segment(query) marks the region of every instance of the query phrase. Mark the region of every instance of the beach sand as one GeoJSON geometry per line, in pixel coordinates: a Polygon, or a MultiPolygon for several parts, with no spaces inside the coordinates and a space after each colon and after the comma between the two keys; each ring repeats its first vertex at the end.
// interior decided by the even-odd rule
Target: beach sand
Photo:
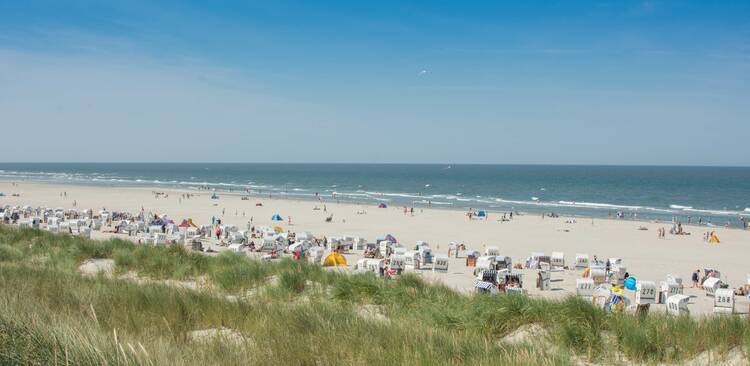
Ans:
{"type": "MultiPolygon", "coordinates": [[[[255,196],[243,201],[240,194],[219,193],[220,200],[210,200],[210,192],[166,188],[112,187],[46,184],[23,182],[0,182],[0,191],[7,195],[0,198],[0,204],[72,208],[75,199],[78,209],[125,211],[135,212],[143,209],[156,213],[165,213],[173,219],[191,218],[198,224],[210,224],[212,215],[244,229],[251,217],[255,226],[280,226],[295,232],[309,232],[316,236],[360,236],[371,242],[388,234],[394,235],[402,245],[410,248],[419,240],[427,241],[436,253],[447,254],[449,242],[465,243],[468,249],[483,251],[486,246],[497,246],[502,254],[512,257],[514,263],[521,263],[533,252],[543,252],[548,255],[553,251],[565,252],[566,264],[571,265],[577,253],[586,253],[604,260],[611,257],[622,258],[630,274],[640,280],[665,281],[667,274],[682,276],[686,294],[696,296],[691,300],[690,311],[696,314],[711,312],[713,299],[705,296],[703,291],[689,288],[691,273],[697,269],[712,268],[721,271],[723,279],[734,288],[745,285],[749,273],[750,231],[735,229],[682,226],[690,235],[667,235],[665,239],[657,239],[657,229],[663,227],[669,230],[671,223],[663,223],[606,219],[576,218],[577,223],[567,223],[568,217],[550,218],[539,215],[516,215],[510,222],[498,222],[502,214],[490,212],[487,220],[469,220],[463,211],[444,209],[416,209],[414,215],[404,214],[403,207],[378,208],[373,205],[327,202],[299,201],[255,196]],[[703,241],[703,232],[716,230],[721,241],[717,246],[703,241]],[[271,221],[271,216],[278,213],[285,220],[281,223],[271,221]],[[190,199],[179,199],[185,191],[196,195],[190,199]],[[155,198],[153,191],[164,192],[168,197],[155,198]],[[333,214],[333,222],[327,224],[324,217],[333,214]],[[287,224],[290,216],[293,225],[287,224]],[[642,226],[649,230],[637,230],[642,226]],[[67,197],[60,196],[67,191],[67,197]]],[[[438,280],[460,291],[470,291],[473,283],[472,268],[466,267],[463,259],[452,259],[447,273],[420,272],[425,278],[438,280]]],[[[561,297],[575,293],[575,270],[553,274],[552,290],[541,293],[534,288],[535,271],[526,271],[525,285],[531,296],[561,297]]],[[[348,255],[350,267],[361,256],[361,252],[348,255]]],[[[747,303],[738,299],[738,311],[747,312],[747,303]]]]}

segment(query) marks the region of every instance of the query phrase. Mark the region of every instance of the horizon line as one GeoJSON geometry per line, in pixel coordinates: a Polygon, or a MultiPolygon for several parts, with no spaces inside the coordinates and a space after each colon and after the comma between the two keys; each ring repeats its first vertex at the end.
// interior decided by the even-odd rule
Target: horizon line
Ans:
{"type": "Polygon", "coordinates": [[[215,164],[238,165],[247,164],[270,165],[378,165],[437,165],[492,166],[574,166],[605,167],[684,167],[707,168],[750,168],[750,165],[718,165],[696,164],[614,164],[592,163],[472,163],[432,162],[434,163],[414,162],[272,162],[268,161],[250,162],[223,162],[209,161],[205,162],[175,161],[118,161],[114,162],[110,161],[51,161],[13,162],[7,161],[0,164],[215,164]]]}

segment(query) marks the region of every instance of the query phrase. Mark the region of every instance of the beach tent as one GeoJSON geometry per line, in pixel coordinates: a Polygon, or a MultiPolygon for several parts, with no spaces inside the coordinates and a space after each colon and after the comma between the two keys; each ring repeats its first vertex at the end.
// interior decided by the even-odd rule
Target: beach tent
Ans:
{"type": "Polygon", "coordinates": [[[210,199],[214,200],[218,200],[219,198],[219,197],[215,192],[211,195],[210,199]]]}
{"type": "Polygon", "coordinates": [[[327,267],[336,266],[346,266],[347,264],[346,258],[340,254],[336,252],[332,252],[324,259],[323,264],[323,266],[327,267]]]}
{"type": "Polygon", "coordinates": [[[486,217],[487,215],[486,211],[482,210],[481,210],[476,213],[475,217],[482,218],[482,217],[486,217]]]}
{"type": "Polygon", "coordinates": [[[720,241],[716,233],[714,231],[711,235],[710,240],[709,238],[709,243],[715,244],[719,244],[720,242],[720,241]]]}
{"type": "Polygon", "coordinates": [[[277,233],[283,233],[284,231],[284,229],[283,228],[279,226],[275,226],[274,228],[274,232],[277,233]]]}
{"type": "Polygon", "coordinates": [[[283,221],[282,217],[278,214],[276,214],[272,216],[272,221],[283,221]]]}
{"type": "Polygon", "coordinates": [[[187,228],[191,226],[188,220],[183,219],[181,223],[179,225],[180,228],[187,228]]]}
{"type": "Polygon", "coordinates": [[[380,203],[378,206],[378,208],[387,208],[387,205],[384,203],[380,203]]]}
{"type": "Polygon", "coordinates": [[[398,242],[396,238],[390,234],[389,234],[385,236],[385,241],[392,243],[396,243],[398,242]]]}

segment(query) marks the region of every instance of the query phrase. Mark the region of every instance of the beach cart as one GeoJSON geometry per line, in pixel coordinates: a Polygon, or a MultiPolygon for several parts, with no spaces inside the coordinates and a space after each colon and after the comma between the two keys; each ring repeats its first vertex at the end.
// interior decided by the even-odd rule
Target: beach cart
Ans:
{"type": "Polygon", "coordinates": [[[575,257],[575,261],[576,269],[581,270],[589,267],[589,255],[587,254],[577,253],[575,257]]]}
{"type": "Polygon", "coordinates": [[[688,315],[689,313],[688,304],[690,297],[685,295],[678,294],[668,297],[666,304],[666,308],[667,314],[679,316],[680,315],[688,315]]]}
{"type": "Polygon", "coordinates": [[[449,258],[445,255],[436,255],[433,259],[433,271],[447,271],[448,269],[449,258]]]}
{"type": "Polygon", "coordinates": [[[714,306],[713,313],[734,314],[735,302],[734,293],[732,289],[724,289],[720,288],[715,291],[714,298],[714,306]]]}
{"type": "Polygon", "coordinates": [[[591,278],[580,278],[576,280],[576,295],[582,297],[589,297],[593,296],[593,293],[596,286],[591,278]]]}
{"type": "Polygon", "coordinates": [[[636,284],[636,304],[640,305],[651,304],[655,304],[657,299],[656,298],[657,294],[656,285],[653,281],[638,281],[636,284]]]}
{"type": "Polygon", "coordinates": [[[708,277],[703,283],[703,287],[705,291],[707,296],[714,296],[716,291],[722,286],[722,282],[720,278],[714,277],[708,277]]]}
{"type": "Polygon", "coordinates": [[[550,263],[551,267],[557,269],[561,269],[565,267],[565,262],[564,253],[562,252],[552,252],[551,256],[550,257],[550,263]]]}

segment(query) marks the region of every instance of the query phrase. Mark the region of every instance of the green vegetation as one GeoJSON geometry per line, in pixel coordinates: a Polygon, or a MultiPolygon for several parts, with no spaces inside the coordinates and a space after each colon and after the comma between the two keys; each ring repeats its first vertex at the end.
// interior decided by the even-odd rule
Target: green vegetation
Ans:
{"type": "Polygon", "coordinates": [[[389,282],[372,276],[343,274],[288,260],[277,263],[262,263],[231,253],[208,257],[176,247],[146,247],[119,240],[97,241],[0,226],[0,363],[51,365],[128,364],[160,365],[251,364],[349,364],[360,365],[383,364],[501,364],[566,365],[581,360],[606,364],[619,362],[680,363],[710,349],[719,354],[739,346],[744,352],[750,345],[750,320],[736,317],[714,317],[698,320],[685,317],[609,315],[574,297],[556,302],[516,296],[463,296],[443,286],[428,284],[411,274],[389,282]],[[114,276],[83,276],[77,272],[81,262],[94,258],[112,258],[116,263],[114,276]],[[503,337],[531,323],[545,332],[517,345],[502,342],[503,337]],[[231,328],[232,336],[195,339],[194,330],[231,328]],[[203,281],[197,291],[174,286],[162,280],[203,281]],[[130,272],[151,280],[138,283],[124,278],[130,272]],[[376,309],[376,316],[365,315],[363,309],[376,309]]]}

